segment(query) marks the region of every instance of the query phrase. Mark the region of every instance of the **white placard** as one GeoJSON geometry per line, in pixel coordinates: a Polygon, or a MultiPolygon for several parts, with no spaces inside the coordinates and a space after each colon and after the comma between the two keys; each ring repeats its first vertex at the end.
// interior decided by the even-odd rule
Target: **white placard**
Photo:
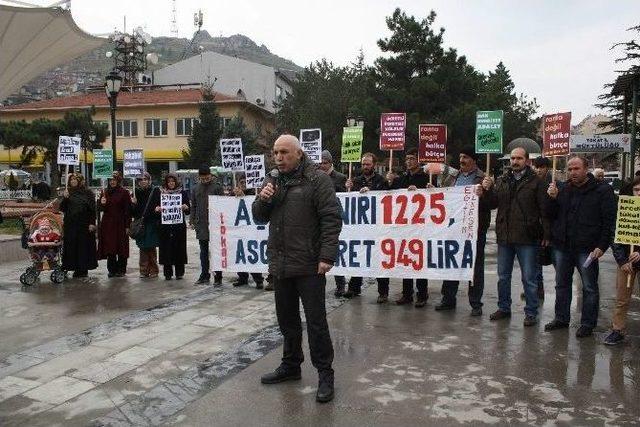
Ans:
{"type": "Polygon", "coordinates": [[[179,224],[183,223],[182,198],[182,194],[180,193],[173,194],[169,193],[161,193],[161,224],[179,224]]]}
{"type": "Polygon", "coordinates": [[[591,135],[571,135],[570,140],[570,153],[588,153],[607,152],[630,153],[631,149],[630,150],[631,134],[595,134],[591,135]]]}
{"type": "MultiPolygon", "coordinates": [[[[478,229],[478,199],[473,186],[456,187],[416,190],[372,191],[362,194],[353,192],[336,194],[342,206],[343,224],[338,247],[337,261],[330,274],[367,277],[420,278],[440,280],[472,280],[478,229]]],[[[212,271],[222,270],[233,272],[267,272],[267,244],[270,225],[255,223],[252,213],[253,196],[239,198],[216,196],[209,196],[210,256],[212,271]]],[[[310,247],[321,245],[320,241],[308,241],[310,247]]]]}
{"type": "Polygon", "coordinates": [[[243,155],[242,140],[239,138],[235,138],[231,139],[220,139],[220,147],[222,163],[222,167],[224,171],[235,172],[240,172],[244,171],[243,155]]]}
{"type": "Polygon", "coordinates": [[[244,161],[245,169],[245,173],[246,189],[254,189],[261,188],[265,177],[265,162],[264,155],[250,155],[245,157],[244,161]]]}
{"type": "Polygon", "coordinates": [[[300,142],[302,149],[307,155],[313,163],[321,164],[322,144],[322,133],[321,129],[302,129],[300,132],[300,142]]]}
{"type": "Polygon", "coordinates": [[[63,136],[59,136],[59,141],[57,155],[57,163],[61,165],[79,165],[80,163],[79,159],[80,159],[81,138],[75,137],[63,136]]]}

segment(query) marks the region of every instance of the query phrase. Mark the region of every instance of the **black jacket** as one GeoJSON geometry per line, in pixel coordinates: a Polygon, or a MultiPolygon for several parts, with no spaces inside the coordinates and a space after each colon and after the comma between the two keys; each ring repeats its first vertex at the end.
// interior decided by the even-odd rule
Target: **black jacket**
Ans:
{"type": "MultiPolygon", "coordinates": [[[[395,179],[394,180],[391,185],[391,189],[405,189],[412,185],[416,186],[418,188],[426,188],[429,183],[429,175],[425,174],[423,170],[419,169],[415,174],[412,174],[407,171],[395,179]]],[[[435,187],[435,179],[433,184],[435,187]]]]}
{"type": "Polygon", "coordinates": [[[319,261],[334,263],[337,257],[339,237],[342,227],[341,209],[335,193],[333,182],[328,175],[320,171],[304,156],[304,160],[298,169],[289,176],[281,174],[277,181],[268,176],[264,185],[270,182],[276,186],[276,192],[270,200],[264,201],[257,196],[252,206],[253,217],[259,222],[269,222],[269,234],[267,250],[267,256],[269,260],[269,272],[275,276],[284,278],[298,276],[316,275],[319,261]]]}
{"type": "Polygon", "coordinates": [[[591,251],[596,248],[600,248],[604,252],[612,243],[615,226],[616,214],[616,203],[614,191],[607,183],[598,183],[590,173],[587,182],[579,188],[568,182],[560,190],[555,200],[550,199],[548,205],[548,215],[552,222],[552,238],[555,247],[564,250],[591,251]]]}
{"type": "Polygon", "coordinates": [[[357,176],[352,180],[353,184],[352,191],[359,191],[361,188],[366,187],[373,191],[382,190],[386,190],[390,188],[386,180],[383,176],[376,172],[374,172],[372,176],[368,178],[363,174],[357,176]]]}
{"type": "Polygon", "coordinates": [[[345,192],[346,190],[346,185],[347,176],[333,169],[329,176],[331,178],[334,185],[334,188],[336,192],[345,192]]]}

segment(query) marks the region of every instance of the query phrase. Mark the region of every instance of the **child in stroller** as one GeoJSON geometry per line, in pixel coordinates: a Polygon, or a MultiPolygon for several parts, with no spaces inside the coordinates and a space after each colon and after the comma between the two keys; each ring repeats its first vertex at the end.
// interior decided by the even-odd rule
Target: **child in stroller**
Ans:
{"type": "Polygon", "coordinates": [[[20,282],[25,285],[34,285],[41,271],[51,270],[52,272],[50,277],[51,281],[57,284],[62,283],[65,277],[65,272],[61,269],[62,227],[62,222],[61,215],[50,211],[41,211],[33,216],[29,223],[29,237],[27,245],[31,256],[32,264],[20,277],[20,282]]]}

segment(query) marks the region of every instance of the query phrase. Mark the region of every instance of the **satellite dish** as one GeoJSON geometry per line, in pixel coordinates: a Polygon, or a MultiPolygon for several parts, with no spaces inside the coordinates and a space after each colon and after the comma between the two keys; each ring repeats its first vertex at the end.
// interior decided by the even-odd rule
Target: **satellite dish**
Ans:
{"type": "Polygon", "coordinates": [[[113,56],[113,52],[109,51],[108,50],[105,54],[105,55],[107,58],[111,58],[113,56]]]}
{"type": "Polygon", "coordinates": [[[158,63],[159,58],[157,53],[150,53],[146,55],[146,58],[149,63],[154,64],[154,65],[158,63]]]}

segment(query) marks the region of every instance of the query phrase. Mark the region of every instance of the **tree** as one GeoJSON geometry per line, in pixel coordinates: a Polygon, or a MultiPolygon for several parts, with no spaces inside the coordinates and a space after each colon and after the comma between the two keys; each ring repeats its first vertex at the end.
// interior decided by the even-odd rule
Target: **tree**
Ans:
{"type": "Polygon", "coordinates": [[[219,158],[219,140],[222,134],[220,119],[215,102],[215,95],[212,84],[205,84],[202,88],[202,100],[199,104],[199,120],[193,125],[192,133],[188,138],[188,146],[187,150],[183,150],[183,158],[191,168],[197,168],[203,164],[211,165],[214,159],[219,158]]]}
{"type": "Polygon", "coordinates": [[[246,125],[242,116],[236,115],[229,121],[223,130],[222,134],[222,138],[241,138],[243,145],[243,155],[262,154],[268,153],[269,147],[266,143],[260,127],[250,130],[246,125]]]}

